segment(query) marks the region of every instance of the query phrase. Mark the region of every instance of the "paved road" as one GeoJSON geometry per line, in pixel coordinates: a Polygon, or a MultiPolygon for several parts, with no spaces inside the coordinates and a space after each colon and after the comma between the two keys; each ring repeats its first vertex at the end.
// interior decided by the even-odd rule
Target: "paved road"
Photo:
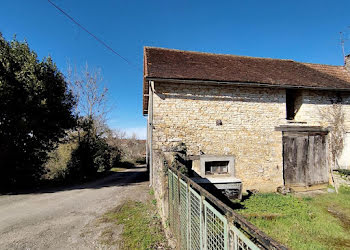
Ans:
{"type": "Polygon", "coordinates": [[[48,190],[38,193],[15,195],[8,195],[0,196],[0,249],[103,249],[105,247],[99,243],[99,236],[103,229],[97,222],[99,217],[105,212],[129,199],[142,201],[147,199],[148,185],[146,178],[145,168],[139,167],[127,170],[127,172],[115,173],[102,179],[83,185],[75,186],[60,190],[48,190]]]}

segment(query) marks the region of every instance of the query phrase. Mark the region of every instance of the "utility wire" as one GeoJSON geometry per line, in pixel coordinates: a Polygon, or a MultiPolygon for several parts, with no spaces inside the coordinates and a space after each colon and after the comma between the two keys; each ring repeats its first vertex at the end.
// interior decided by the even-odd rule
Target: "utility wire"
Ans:
{"type": "Polygon", "coordinates": [[[95,35],[88,30],[83,26],[67,13],[65,11],[55,4],[50,0],[47,1],[63,14],[78,26],[86,32],[91,36],[105,47],[111,51],[122,59],[130,65],[138,70],[140,70],[140,68],[139,68],[128,60],[128,59],[124,57],[116,51],[103,41],[95,35]]]}

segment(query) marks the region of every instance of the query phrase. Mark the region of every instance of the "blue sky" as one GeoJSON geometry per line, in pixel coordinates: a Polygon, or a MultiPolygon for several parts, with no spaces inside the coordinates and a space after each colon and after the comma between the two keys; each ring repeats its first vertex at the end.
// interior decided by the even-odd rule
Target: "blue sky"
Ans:
{"type": "MultiPolygon", "coordinates": [[[[165,0],[155,1],[150,0],[146,1],[76,0],[51,0],[127,59],[142,70],[143,56],[143,46],[152,46],[217,53],[288,59],[305,62],[342,65],[343,61],[339,39],[339,31],[347,32],[346,37],[350,35],[350,1],[326,1],[322,0],[314,1],[267,1],[250,0],[242,1],[194,1],[186,0],[169,1],[165,0]]],[[[105,84],[110,89],[110,101],[114,108],[110,115],[109,125],[113,128],[119,128],[130,133],[135,132],[141,137],[145,136],[146,119],[142,115],[142,71],[132,67],[100,44],[59,12],[46,0],[1,0],[0,31],[6,39],[11,39],[15,33],[20,40],[26,39],[32,49],[36,51],[41,58],[50,54],[62,73],[66,71],[68,61],[80,68],[87,62],[89,66],[101,68],[105,84]]],[[[350,54],[350,42],[348,41],[345,48],[350,54]]]]}

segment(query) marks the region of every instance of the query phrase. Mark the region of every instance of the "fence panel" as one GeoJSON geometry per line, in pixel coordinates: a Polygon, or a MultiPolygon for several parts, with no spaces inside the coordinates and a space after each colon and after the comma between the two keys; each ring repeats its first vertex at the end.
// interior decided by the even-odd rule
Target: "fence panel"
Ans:
{"type": "Polygon", "coordinates": [[[219,250],[223,250],[227,249],[228,236],[227,233],[227,219],[222,215],[212,206],[206,201],[204,201],[205,219],[205,225],[204,229],[205,233],[206,249],[212,250],[216,249],[219,250]]]}
{"type": "Polygon", "coordinates": [[[179,181],[178,177],[174,174],[173,175],[173,184],[174,194],[173,192],[174,197],[173,202],[174,200],[173,207],[173,217],[174,215],[173,222],[173,231],[177,239],[180,240],[180,211],[179,206],[180,208],[179,199],[180,201],[179,194],[179,181]]]}
{"type": "Polygon", "coordinates": [[[189,188],[190,192],[189,194],[190,198],[190,205],[189,203],[190,209],[190,219],[189,217],[190,225],[190,235],[189,239],[190,243],[190,249],[197,250],[203,249],[202,248],[202,236],[201,232],[202,224],[202,219],[201,198],[199,194],[191,188],[190,189],[189,188]]]}
{"type": "Polygon", "coordinates": [[[258,250],[259,248],[247,237],[238,229],[235,226],[231,225],[229,227],[232,239],[232,247],[233,249],[252,250],[258,250]]]}
{"type": "Polygon", "coordinates": [[[181,245],[181,249],[185,249],[187,248],[188,226],[188,194],[187,185],[184,181],[180,179],[180,191],[179,189],[180,198],[179,205],[180,205],[179,209],[180,221],[180,229],[181,245]]]}
{"type": "MultiPolygon", "coordinates": [[[[170,228],[177,240],[180,249],[202,250],[206,249],[210,250],[219,249],[225,250],[230,249],[238,250],[242,249],[251,250],[261,249],[238,228],[230,222],[228,224],[228,217],[223,213],[214,207],[206,198],[212,196],[208,192],[206,196],[201,196],[191,185],[196,185],[193,181],[186,177],[181,176],[181,174],[176,175],[174,171],[168,169],[169,205],[169,218],[170,228]]],[[[268,249],[287,249],[283,246],[273,242],[274,245],[264,245],[268,249]]],[[[196,189],[201,189],[197,184],[196,189]]],[[[202,189],[201,193],[206,191],[202,189]]],[[[273,239],[267,239],[271,242],[273,239]]],[[[211,197],[211,201],[215,200],[211,197]]],[[[269,238],[265,236],[265,239],[269,238]]],[[[219,205],[214,205],[219,207],[219,205]]]]}

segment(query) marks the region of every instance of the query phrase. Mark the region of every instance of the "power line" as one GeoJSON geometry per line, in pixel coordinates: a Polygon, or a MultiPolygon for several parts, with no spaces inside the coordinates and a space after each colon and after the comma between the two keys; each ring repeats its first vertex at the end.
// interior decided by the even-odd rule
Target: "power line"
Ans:
{"type": "Polygon", "coordinates": [[[111,51],[122,59],[130,65],[138,70],[140,70],[140,68],[139,68],[128,60],[128,59],[124,57],[116,51],[103,41],[83,26],[67,13],[65,11],[55,4],[50,0],[47,1],[63,14],[78,26],[86,32],[91,36],[97,41],[105,47],[111,51]]]}

